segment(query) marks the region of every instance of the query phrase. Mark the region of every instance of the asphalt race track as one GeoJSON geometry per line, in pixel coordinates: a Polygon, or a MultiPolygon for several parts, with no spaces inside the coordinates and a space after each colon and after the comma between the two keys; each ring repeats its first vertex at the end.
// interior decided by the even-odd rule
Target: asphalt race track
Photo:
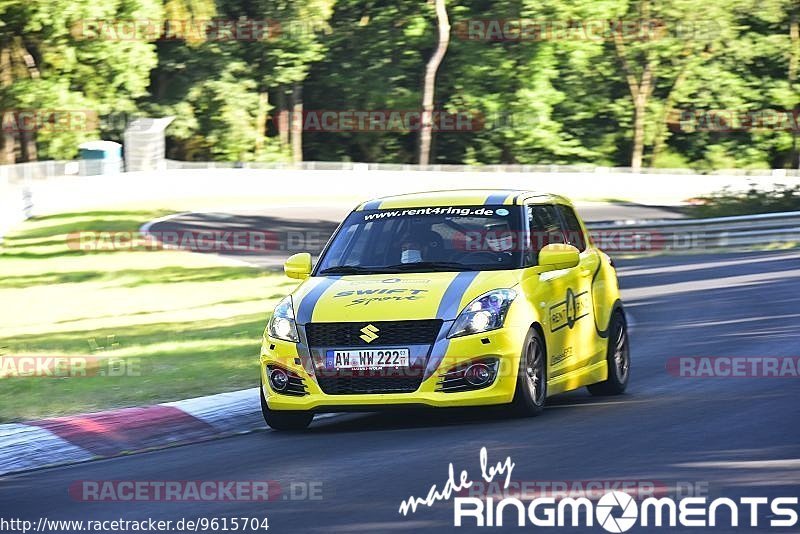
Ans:
{"type": "MultiPolygon", "coordinates": [[[[480,480],[479,450],[486,446],[491,465],[510,456],[514,462],[513,481],[592,481],[615,480],[654,481],[667,487],[690,487],[711,497],[800,496],[800,378],[691,378],[675,376],[666,370],[667,359],[684,356],[800,356],[800,251],[661,257],[617,261],[626,309],[632,321],[632,381],[623,397],[597,398],[582,390],[551,398],[543,416],[530,419],[508,418],[498,409],[427,413],[346,414],[317,420],[305,434],[278,433],[266,430],[231,438],[130,456],[0,478],[0,503],[5,503],[2,516],[29,519],[142,519],[171,520],[219,517],[269,517],[270,532],[367,533],[449,531],[453,524],[453,503],[442,501],[404,517],[398,513],[399,504],[410,496],[425,497],[433,483],[441,488],[447,479],[449,462],[457,472],[466,468],[472,480],[480,480]],[[273,502],[82,502],[69,496],[69,485],[82,480],[275,480],[285,492],[273,502]],[[321,499],[291,499],[287,489],[309,483],[321,491],[321,499]]],[[[716,528],[714,532],[753,531],[746,526],[716,528]]],[[[553,531],[604,531],[597,528],[559,528],[553,531]]],[[[762,526],[770,519],[769,509],[759,514],[762,526]]],[[[780,532],[800,532],[796,526],[780,532]]]]}

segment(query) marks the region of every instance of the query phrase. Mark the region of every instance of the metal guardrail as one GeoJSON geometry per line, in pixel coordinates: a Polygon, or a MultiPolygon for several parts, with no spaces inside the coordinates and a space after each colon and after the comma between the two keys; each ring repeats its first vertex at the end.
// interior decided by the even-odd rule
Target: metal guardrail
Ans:
{"type": "Polygon", "coordinates": [[[58,160],[47,160],[47,161],[24,163],[12,165],[0,165],[0,185],[13,185],[22,183],[31,180],[42,180],[55,177],[80,174],[82,170],[82,162],[79,160],[70,161],[58,160]]]}
{"type": "Polygon", "coordinates": [[[588,229],[598,247],[610,253],[644,253],[667,250],[677,252],[697,252],[702,250],[717,249],[743,248],[774,244],[785,245],[800,243],[800,211],[701,219],[689,219],[650,221],[640,221],[630,224],[624,222],[595,224],[588,229]]]}
{"type": "MultiPolygon", "coordinates": [[[[412,164],[342,162],[327,162],[305,161],[297,164],[281,162],[268,163],[264,162],[205,162],[165,160],[166,169],[232,169],[295,170],[390,171],[476,172],[499,173],[585,173],[608,174],[634,174],[633,169],[624,167],[608,167],[588,165],[460,165],[439,164],[423,166],[412,164]]],[[[0,165],[0,183],[13,184],[28,180],[79,174],[83,173],[83,162],[79,160],[50,160],[10,165],[0,165]]],[[[683,168],[678,169],[642,168],[637,172],[641,174],[664,175],[714,175],[792,178],[800,177],[800,169],[732,169],[708,171],[683,168]]]]}
{"type": "Polygon", "coordinates": [[[479,165],[436,164],[428,165],[381,163],[339,162],[326,162],[306,161],[295,164],[283,162],[268,163],[264,162],[194,162],[171,160],[167,159],[166,164],[167,169],[218,169],[240,168],[247,169],[340,170],[344,171],[351,170],[364,171],[368,170],[391,171],[477,172],[500,173],[560,173],[639,174],[697,175],[699,174],[745,176],[800,177],[800,169],[738,169],[705,171],[683,168],[676,169],[658,168],[643,168],[637,171],[626,167],[608,167],[589,165],[521,165],[517,164],[479,165]]]}

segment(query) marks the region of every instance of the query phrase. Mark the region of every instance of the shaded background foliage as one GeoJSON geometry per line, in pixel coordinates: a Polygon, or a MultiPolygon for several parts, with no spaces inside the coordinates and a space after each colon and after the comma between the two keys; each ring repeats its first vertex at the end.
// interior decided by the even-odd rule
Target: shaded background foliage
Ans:
{"type": "MultiPolygon", "coordinates": [[[[190,160],[261,161],[323,160],[415,163],[417,132],[302,132],[291,126],[301,110],[419,110],[425,64],[436,46],[436,19],[431,2],[363,0],[57,0],[45,1],[0,0],[0,109],[87,109],[107,119],[87,131],[55,132],[43,130],[29,136],[3,131],[0,162],[76,157],[78,142],[96,137],[120,141],[126,118],[141,115],[177,117],[168,130],[168,157],[190,160]],[[194,35],[183,39],[116,39],[106,34],[89,38],[76,30],[90,20],[212,20],[268,20],[281,30],[262,40],[220,40],[194,35]]],[[[680,118],[685,110],[800,110],[797,75],[800,46],[798,0],[730,0],[722,3],[696,0],[498,0],[447,1],[452,30],[448,51],[438,72],[435,96],[436,109],[476,113],[485,119],[482,130],[433,134],[432,163],[592,164],[613,166],[690,167],[705,170],[724,168],[797,168],[797,131],[707,132],[684,127],[680,118]],[[653,21],[658,29],[640,38],[581,39],[577,30],[568,38],[519,41],[466,39],[462,31],[470,19],[523,19],[579,25],[588,21],[653,21]]]]}

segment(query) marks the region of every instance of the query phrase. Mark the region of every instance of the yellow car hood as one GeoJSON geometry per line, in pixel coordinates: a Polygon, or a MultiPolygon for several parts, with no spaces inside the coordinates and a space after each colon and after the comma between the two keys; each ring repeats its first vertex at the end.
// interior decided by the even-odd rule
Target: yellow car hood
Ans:
{"type": "Polygon", "coordinates": [[[302,325],[311,322],[343,322],[432,319],[454,320],[466,304],[478,296],[493,289],[513,287],[520,281],[521,270],[412,273],[398,275],[390,274],[311,277],[298,287],[292,295],[297,322],[302,325]]]}

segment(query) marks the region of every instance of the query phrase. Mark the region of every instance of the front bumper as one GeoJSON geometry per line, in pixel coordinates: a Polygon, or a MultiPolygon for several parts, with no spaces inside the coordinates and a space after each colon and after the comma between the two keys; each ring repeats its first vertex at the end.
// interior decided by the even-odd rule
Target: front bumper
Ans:
{"type": "Polygon", "coordinates": [[[415,392],[395,393],[325,394],[315,379],[313,367],[309,370],[301,353],[304,349],[302,345],[267,337],[262,345],[261,356],[262,392],[271,410],[297,410],[321,412],[350,411],[372,411],[389,407],[459,407],[507,404],[513,400],[521,347],[525,333],[520,334],[516,328],[506,326],[494,331],[449,339],[444,355],[432,354],[432,360],[441,355],[441,361],[415,392]],[[442,374],[455,367],[479,359],[488,357],[498,358],[499,362],[496,379],[489,386],[468,391],[450,392],[437,391],[437,386],[442,374]],[[282,367],[300,376],[306,386],[307,395],[295,396],[278,393],[270,387],[266,369],[269,365],[282,367]]]}

